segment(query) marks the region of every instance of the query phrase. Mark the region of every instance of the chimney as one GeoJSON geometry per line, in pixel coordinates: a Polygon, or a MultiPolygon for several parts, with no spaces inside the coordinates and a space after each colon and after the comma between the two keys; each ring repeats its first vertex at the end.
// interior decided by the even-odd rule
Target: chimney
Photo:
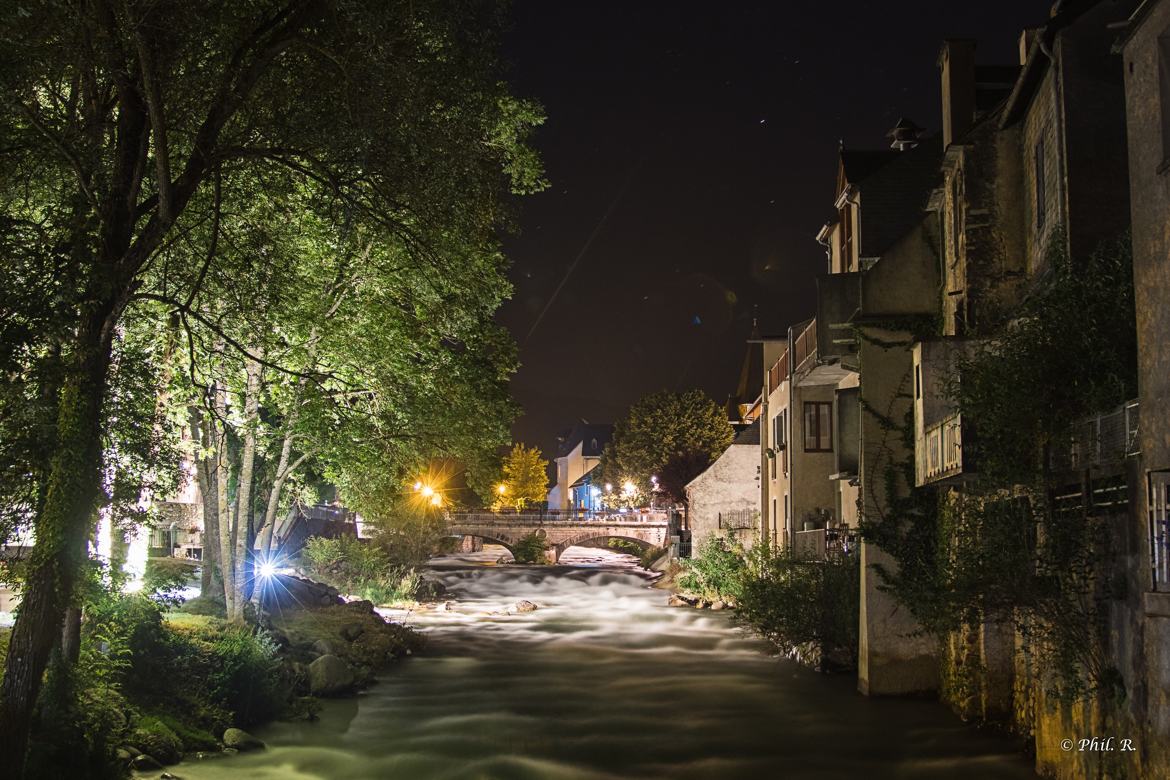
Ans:
{"type": "Polygon", "coordinates": [[[900,151],[904,151],[916,147],[924,130],[907,117],[901,117],[895,127],[885,135],[891,140],[890,148],[900,151]]]}
{"type": "Polygon", "coordinates": [[[975,41],[967,39],[949,39],[944,41],[938,61],[941,72],[943,144],[945,148],[964,135],[974,121],[976,88],[974,59],[975,41]]]}

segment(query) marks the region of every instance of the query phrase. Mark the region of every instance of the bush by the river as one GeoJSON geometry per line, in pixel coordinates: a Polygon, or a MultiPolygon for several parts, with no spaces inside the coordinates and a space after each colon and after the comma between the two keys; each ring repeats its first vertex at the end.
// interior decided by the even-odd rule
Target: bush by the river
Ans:
{"type": "Polygon", "coordinates": [[[738,602],[746,573],[745,554],[741,545],[723,536],[711,535],[700,543],[697,555],[682,562],[682,569],[678,578],[678,586],[682,591],[709,601],[738,602]]]}
{"type": "Polygon", "coordinates": [[[855,669],[857,662],[860,580],[859,560],[855,554],[815,560],[799,559],[786,550],[775,550],[766,545],[757,545],[747,552],[737,543],[722,536],[711,536],[701,544],[697,556],[684,562],[677,584],[680,590],[710,602],[721,601],[735,606],[738,621],[785,653],[825,669],[855,669]]]}
{"type": "Polygon", "coordinates": [[[513,547],[512,551],[515,562],[522,564],[535,564],[544,562],[546,546],[544,538],[535,533],[531,533],[519,540],[513,547]]]}
{"type": "Polygon", "coordinates": [[[413,567],[397,563],[383,545],[349,537],[334,538],[310,537],[301,553],[301,566],[307,576],[317,581],[334,587],[346,594],[379,604],[391,604],[415,601],[423,583],[421,577],[413,567]]]}
{"type": "Polygon", "coordinates": [[[175,762],[184,752],[219,749],[219,737],[227,727],[253,725],[283,713],[292,691],[283,679],[275,645],[263,630],[233,625],[215,617],[168,616],[153,590],[130,595],[100,588],[85,602],[79,656],[75,664],[67,664],[57,655],[51,665],[33,717],[28,776],[116,778],[127,775],[128,747],[147,754],[163,763],[175,762]]]}
{"type": "Polygon", "coordinates": [[[860,566],[857,554],[814,560],[802,560],[785,551],[772,550],[765,545],[756,545],[748,555],[737,599],[737,619],[785,653],[796,655],[824,669],[851,669],[857,666],[860,585],[860,566]]]}

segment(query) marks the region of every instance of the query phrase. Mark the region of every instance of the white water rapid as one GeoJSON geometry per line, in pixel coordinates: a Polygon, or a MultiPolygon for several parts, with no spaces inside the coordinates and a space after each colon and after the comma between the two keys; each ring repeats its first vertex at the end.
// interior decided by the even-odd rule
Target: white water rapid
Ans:
{"type": "Polygon", "coordinates": [[[936,702],[866,699],[856,693],[853,676],[826,677],[769,654],[768,647],[734,627],[729,613],[666,607],[667,592],[652,589],[631,558],[597,550],[573,549],[558,567],[493,566],[499,548],[482,556],[438,560],[435,571],[452,593],[451,610],[395,616],[429,635],[427,649],[387,671],[378,684],[356,699],[328,702],[318,723],[278,723],[255,733],[269,745],[264,752],[185,763],[170,770],[183,780],[271,779],[308,780],[425,779],[730,778],[1033,778],[1030,766],[1009,741],[966,726],[936,702]],[[507,609],[522,599],[540,605],[537,611],[509,615],[507,609]]]}

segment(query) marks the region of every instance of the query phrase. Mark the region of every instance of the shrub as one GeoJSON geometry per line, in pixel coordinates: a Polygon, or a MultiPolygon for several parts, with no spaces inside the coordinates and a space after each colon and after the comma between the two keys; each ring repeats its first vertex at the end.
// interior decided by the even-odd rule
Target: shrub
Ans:
{"type": "Polygon", "coordinates": [[[311,578],[332,586],[349,595],[359,597],[378,604],[398,603],[414,600],[422,580],[415,570],[395,563],[383,547],[351,537],[334,538],[313,537],[308,540],[301,554],[302,567],[311,578]]]}
{"type": "Polygon", "coordinates": [[[244,727],[273,718],[282,710],[286,696],[280,685],[280,662],[277,656],[277,645],[264,630],[254,631],[246,626],[224,626],[212,644],[213,671],[208,681],[210,698],[214,702],[220,702],[233,713],[234,725],[244,727]]]}
{"type": "Polygon", "coordinates": [[[654,546],[645,549],[638,554],[640,564],[644,569],[648,569],[666,553],[666,548],[654,546]]]}
{"type": "Polygon", "coordinates": [[[544,563],[546,546],[544,538],[534,532],[525,536],[514,545],[512,551],[515,562],[521,564],[544,563]]]}
{"type": "Polygon", "coordinates": [[[194,567],[182,558],[149,558],[146,564],[143,580],[143,591],[165,604],[177,604],[182,602],[182,598],[176,594],[186,587],[194,572],[194,567]]]}
{"type": "Polygon", "coordinates": [[[738,543],[723,536],[710,536],[700,544],[698,556],[684,561],[678,584],[679,588],[688,593],[710,600],[721,600],[734,603],[738,602],[745,572],[745,562],[743,549],[738,543]]]}
{"type": "Polygon", "coordinates": [[[758,544],[748,556],[748,565],[738,593],[737,619],[785,653],[813,648],[817,656],[815,662],[825,668],[856,668],[857,659],[860,583],[859,557],[853,555],[825,560],[801,560],[784,551],[775,551],[758,544]]]}

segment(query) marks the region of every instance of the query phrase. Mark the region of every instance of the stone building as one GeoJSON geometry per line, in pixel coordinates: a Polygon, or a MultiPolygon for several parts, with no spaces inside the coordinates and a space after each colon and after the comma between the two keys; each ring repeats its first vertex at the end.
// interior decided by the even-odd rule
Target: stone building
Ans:
{"type": "Polygon", "coordinates": [[[741,430],[722,454],[705,470],[686,485],[687,504],[686,521],[691,533],[693,549],[698,550],[703,541],[714,535],[722,535],[736,540],[745,546],[751,546],[759,523],[760,503],[760,475],[759,456],[760,424],[758,419],[741,430]]]}

